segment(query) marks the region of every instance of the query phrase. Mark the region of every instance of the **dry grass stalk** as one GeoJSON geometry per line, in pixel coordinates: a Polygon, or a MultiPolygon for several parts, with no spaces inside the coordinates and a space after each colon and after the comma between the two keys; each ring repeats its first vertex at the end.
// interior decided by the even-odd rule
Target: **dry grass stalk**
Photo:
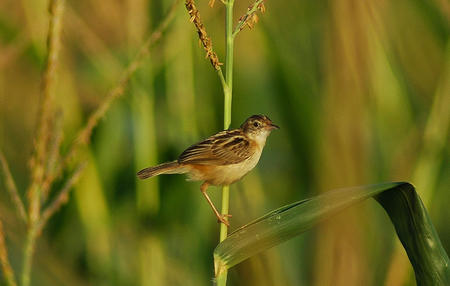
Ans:
{"type": "Polygon", "coordinates": [[[61,45],[60,37],[62,24],[62,17],[64,5],[64,0],[51,0],[49,4],[49,12],[50,16],[49,29],[47,41],[47,45],[48,53],[42,81],[42,101],[40,109],[41,118],[40,116],[37,138],[35,145],[35,152],[31,161],[32,173],[32,181],[28,193],[30,203],[29,208],[29,213],[30,223],[34,223],[38,221],[39,217],[40,203],[40,186],[44,180],[45,168],[45,162],[47,155],[49,141],[51,137],[51,123],[53,116],[53,90],[52,92],[56,68],[58,62],[59,52],[61,45]]]}
{"type": "Polygon", "coordinates": [[[7,250],[5,242],[5,236],[4,234],[2,222],[0,220],[0,261],[2,269],[3,274],[5,278],[5,280],[8,286],[16,286],[17,284],[14,275],[14,273],[9,262],[7,250]]]}
{"type": "Polygon", "coordinates": [[[195,25],[200,40],[206,52],[206,56],[210,61],[215,70],[219,71],[222,64],[219,60],[217,54],[213,51],[212,42],[206,31],[206,30],[201,20],[199,11],[195,5],[194,0],[186,0],[185,3],[186,8],[190,16],[190,21],[195,25]]]}
{"type": "Polygon", "coordinates": [[[14,203],[17,213],[18,211],[18,216],[26,222],[27,221],[27,217],[24,204],[18,192],[18,190],[15,183],[11,173],[6,159],[3,153],[0,149],[0,163],[2,167],[5,180],[5,182],[6,188],[10,195],[14,203]]]}
{"type": "Polygon", "coordinates": [[[54,117],[53,106],[53,88],[56,69],[58,62],[61,40],[62,19],[65,0],[50,0],[49,5],[49,27],[47,41],[47,57],[42,82],[42,98],[40,110],[40,117],[38,129],[37,139],[35,143],[35,152],[31,160],[32,174],[32,181],[27,193],[29,202],[29,208],[28,217],[29,215],[27,237],[24,248],[24,257],[22,275],[22,286],[28,286],[30,282],[30,277],[32,258],[34,251],[36,239],[38,235],[37,231],[37,227],[40,218],[42,185],[44,180],[46,169],[46,162],[48,155],[49,142],[52,136],[51,123],[54,117]]]}
{"type": "Polygon", "coordinates": [[[88,163],[84,162],[78,166],[67,181],[63,187],[58,193],[57,197],[50,204],[42,213],[40,221],[37,228],[38,235],[42,230],[46,224],[50,217],[58,211],[61,207],[63,205],[67,202],[69,198],[69,194],[73,186],[78,180],[82,172],[88,163]]]}
{"type": "Polygon", "coordinates": [[[136,70],[140,67],[143,62],[150,54],[150,49],[161,37],[164,31],[165,31],[175,15],[176,9],[181,0],[175,0],[170,8],[168,13],[163,21],[142,45],[135,57],[122,74],[122,75],[116,86],[110,90],[105,98],[100,105],[90,116],[84,128],[79,131],[75,141],[71,145],[66,155],[55,163],[53,172],[46,177],[42,185],[42,190],[44,194],[48,192],[54,180],[61,176],[65,168],[67,168],[73,158],[77,156],[82,146],[86,146],[89,142],[93,130],[101,119],[109,109],[112,103],[123,95],[127,84],[136,70]]]}
{"type": "MultiPolygon", "coordinates": [[[[127,84],[134,73],[148,56],[151,48],[161,37],[175,15],[176,7],[182,0],[175,0],[163,21],[159,26],[141,46],[136,56],[126,69],[118,83],[109,93],[94,113],[90,116],[86,125],[79,133],[76,140],[71,145],[66,155],[61,158],[60,149],[63,137],[62,130],[62,115],[54,112],[52,90],[61,45],[60,38],[64,0],[50,0],[49,7],[50,21],[48,35],[48,55],[45,68],[43,72],[42,89],[42,97],[38,130],[35,145],[35,151],[30,161],[31,165],[32,180],[27,192],[29,203],[28,215],[9,171],[6,160],[0,150],[0,159],[5,175],[7,187],[15,203],[19,213],[28,223],[27,237],[24,249],[24,255],[21,285],[28,286],[30,282],[31,263],[37,237],[49,219],[68,199],[69,192],[80,176],[86,164],[80,164],[65,183],[64,187],[59,191],[55,198],[41,214],[41,203],[47,199],[49,191],[53,183],[68,167],[71,159],[75,157],[83,146],[88,144],[92,131],[116,99],[123,95],[127,84]]],[[[3,243],[0,250],[0,254],[7,253],[3,243]]],[[[10,266],[5,272],[13,273],[10,266]]],[[[3,240],[2,230],[0,234],[3,240]]]]}
{"type": "Polygon", "coordinates": [[[266,12],[265,11],[264,0],[256,0],[253,4],[248,7],[246,14],[240,17],[239,21],[233,33],[233,37],[243,29],[247,26],[251,29],[252,29],[259,19],[256,13],[258,10],[262,13],[266,12]]]}

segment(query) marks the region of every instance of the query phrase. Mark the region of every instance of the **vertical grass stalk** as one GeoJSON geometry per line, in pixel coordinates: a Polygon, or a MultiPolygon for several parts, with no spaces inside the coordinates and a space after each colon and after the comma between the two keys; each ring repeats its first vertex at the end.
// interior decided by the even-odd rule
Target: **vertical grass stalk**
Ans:
{"type": "Polygon", "coordinates": [[[43,97],[41,101],[40,112],[40,118],[38,128],[37,138],[35,146],[35,153],[32,158],[32,181],[28,191],[29,205],[27,238],[24,246],[22,279],[22,286],[28,286],[30,283],[30,275],[34,250],[38,233],[38,224],[40,219],[42,187],[45,176],[45,168],[49,152],[48,147],[53,131],[50,126],[54,116],[53,107],[53,91],[55,82],[55,78],[61,44],[61,34],[64,6],[64,0],[50,0],[48,5],[49,9],[49,25],[47,39],[47,55],[45,67],[43,73],[41,91],[43,97]]]}
{"type": "MultiPolygon", "coordinates": [[[[233,49],[234,45],[233,28],[233,10],[234,0],[229,0],[225,3],[226,9],[226,27],[225,31],[226,41],[226,58],[225,62],[226,66],[225,77],[226,84],[224,87],[224,129],[228,129],[230,125],[231,121],[232,88],[233,80],[233,49]]],[[[222,205],[221,212],[223,216],[229,213],[229,186],[224,186],[222,190],[222,205]]],[[[225,286],[227,278],[227,270],[217,266],[216,277],[218,286],[225,286]]],[[[220,230],[220,242],[224,240],[227,236],[227,226],[221,223],[220,230]]]]}
{"type": "Polygon", "coordinates": [[[30,283],[30,278],[32,259],[37,236],[37,224],[35,223],[31,225],[27,233],[26,244],[25,242],[24,253],[23,265],[22,274],[21,280],[22,282],[22,286],[28,286],[30,283]]]}

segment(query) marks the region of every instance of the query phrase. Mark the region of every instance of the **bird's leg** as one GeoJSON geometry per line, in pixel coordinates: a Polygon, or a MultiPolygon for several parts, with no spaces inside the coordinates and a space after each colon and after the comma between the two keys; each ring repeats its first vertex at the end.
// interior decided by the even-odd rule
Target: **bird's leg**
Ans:
{"type": "Polygon", "coordinates": [[[218,222],[224,223],[227,226],[229,226],[229,222],[228,222],[227,218],[233,216],[228,214],[225,215],[221,215],[216,208],[206,192],[207,189],[209,185],[207,182],[204,182],[201,186],[200,188],[202,193],[211,207],[216,216],[218,220],[218,222]]]}

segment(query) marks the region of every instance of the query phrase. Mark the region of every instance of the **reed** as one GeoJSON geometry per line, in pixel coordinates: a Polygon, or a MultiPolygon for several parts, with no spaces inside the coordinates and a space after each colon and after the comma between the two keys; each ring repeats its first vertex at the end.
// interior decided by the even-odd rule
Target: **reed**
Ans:
{"type": "MultiPolygon", "coordinates": [[[[210,61],[184,6],[179,4],[173,21],[125,86],[124,93],[113,100],[104,115],[100,116],[88,141],[79,143],[70,159],[67,153],[90,117],[117,85],[142,44],[158,26],[174,0],[162,1],[135,0],[111,1],[104,5],[83,1],[65,1],[59,55],[50,85],[50,103],[44,157],[39,222],[34,253],[31,258],[30,285],[211,285],[213,277],[211,255],[219,240],[219,225],[210,217],[203,200],[191,184],[187,185],[181,177],[164,176],[142,184],[136,181],[133,169],[177,156],[177,151],[218,126],[224,128],[224,99],[222,83],[226,83],[225,1],[195,1],[223,74],[223,81],[210,61]]],[[[427,209],[447,252],[449,248],[448,197],[448,135],[450,99],[448,26],[442,1],[388,1],[381,5],[378,1],[321,1],[265,2],[268,13],[261,15],[254,0],[235,1],[233,12],[234,53],[232,93],[232,128],[246,115],[260,112],[269,115],[282,129],[269,140],[258,167],[230,188],[229,207],[233,217],[224,244],[232,247],[233,257],[219,251],[218,268],[225,270],[246,250],[238,250],[239,240],[230,232],[271,210],[336,187],[400,180],[413,183],[427,209]]],[[[0,254],[0,285],[21,285],[22,258],[29,217],[29,201],[26,193],[33,167],[26,164],[37,141],[43,96],[42,85],[48,48],[45,44],[49,26],[48,1],[23,0],[0,5],[0,216],[3,230],[0,254]]],[[[415,285],[413,268],[383,209],[370,199],[333,216],[300,236],[253,256],[229,270],[226,285],[415,285]]],[[[282,218],[295,213],[294,220],[308,219],[308,213],[299,211],[300,205],[280,214],[282,218]]],[[[209,193],[221,212],[222,187],[209,193]]],[[[251,247],[260,242],[264,229],[246,240],[251,247]]],[[[265,221],[268,227],[278,227],[280,221],[275,215],[265,221]]],[[[277,231],[272,229],[273,239],[279,239],[277,231]]],[[[291,234],[300,228],[292,225],[291,234]]]]}
{"type": "MultiPolygon", "coordinates": [[[[92,131],[97,125],[116,99],[122,96],[131,78],[150,53],[150,49],[161,39],[163,32],[167,29],[175,14],[176,9],[181,0],[175,0],[170,8],[168,13],[161,23],[141,46],[137,54],[124,71],[119,81],[89,118],[86,125],[80,130],[76,140],[71,144],[66,154],[61,154],[61,144],[63,140],[61,112],[57,112],[54,102],[54,88],[61,48],[61,34],[65,3],[65,0],[49,0],[49,26],[47,40],[47,55],[42,76],[40,114],[33,155],[30,160],[31,172],[31,182],[27,191],[27,209],[19,193],[9,168],[8,163],[2,151],[0,149],[0,163],[5,179],[7,190],[14,204],[19,218],[28,224],[25,242],[23,249],[23,266],[21,276],[21,285],[26,286],[30,285],[33,254],[35,249],[36,241],[49,219],[68,201],[70,192],[87,164],[81,160],[77,156],[83,147],[89,144],[92,131]],[[66,172],[70,173],[66,177],[62,186],[56,193],[54,197],[48,202],[49,194],[56,180],[66,172]],[[43,208],[44,203],[47,207],[43,208]]],[[[6,282],[10,286],[16,285],[14,271],[9,263],[3,228],[0,221],[0,261],[6,282]]]]}
{"type": "Polygon", "coordinates": [[[51,124],[53,117],[53,91],[61,44],[61,38],[62,20],[65,1],[61,0],[51,0],[49,3],[49,27],[47,39],[47,57],[42,80],[42,97],[40,111],[40,117],[34,155],[31,160],[32,172],[32,181],[27,192],[29,204],[27,238],[24,246],[23,267],[21,277],[23,286],[28,286],[30,283],[30,277],[32,258],[34,251],[36,239],[39,234],[38,229],[38,225],[40,220],[41,198],[43,192],[42,188],[46,172],[45,168],[49,144],[51,137],[51,124]]]}
{"type": "MultiPolygon", "coordinates": [[[[257,21],[257,17],[255,13],[259,10],[265,12],[264,0],[257,0],[249,6],[246,13],[240,18],[236,28],[233,29],[233,16],[234,0],[221,1],[225,6],[225,40],[226,46],[225,69],[225,77],[222,71],[222,64],[213,49],[212,40],[208,35],[205,27],[201,20],[200,13],[195,4],[194,0],[185,0],[185,6],[190,16],[190,20],[194,25],[197,31],[201,43],[212,66],[217,72],[222,85],[224,97],[224,130],[229,129],[231,123],[232,109],[233,75],[234,41],[237,34],[247,25],[250,29],[257,21]]],[[[229,212],[229,202],[230,198],[229,191],[229,186],[223,186],[222,191],[222,197],[221,214],[226,216],[229,212]]],[[[226,285],[227,275],[227,269],[219,266],[215,264],[215,273],[217,286],[226,285]]],[[[220,224],[219,243],[226,239],[228,232],[228,228],[225,224],[220,224]]],[[[208,5],[212,8],[214,6],[215,0],[211,0],[208,5]]]]}

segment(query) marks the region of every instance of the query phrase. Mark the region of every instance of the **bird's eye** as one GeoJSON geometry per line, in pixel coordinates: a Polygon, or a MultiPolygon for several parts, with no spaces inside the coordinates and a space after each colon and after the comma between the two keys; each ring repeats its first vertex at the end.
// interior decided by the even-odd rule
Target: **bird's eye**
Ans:
{"type": "Polygon", "coordinates": [[[254,122],[253,125],[255,127],[259,127],[259,123],[258,122],[254,122]]]}

